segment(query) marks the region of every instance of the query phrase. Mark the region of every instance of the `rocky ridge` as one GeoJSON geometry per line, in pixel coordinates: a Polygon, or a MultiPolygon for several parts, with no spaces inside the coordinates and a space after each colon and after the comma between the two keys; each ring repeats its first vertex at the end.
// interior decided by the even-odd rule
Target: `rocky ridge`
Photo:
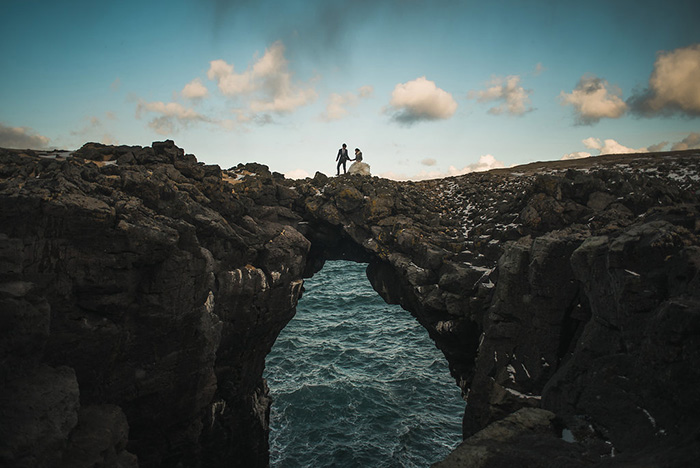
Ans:
{"type": "Polygon", "coordinates": [[[655,154],[606,156],[575,161],[544,163],[425,182],[398,182],[358,175],[290,181],[258,164],[246,164],[226,170],[203,164],[167,140],[146,148],[89,144],[72,154],[0,150],[0,300],[3,324],[0,342],[4,387],[0,392],[0,461],[11,466],[218,466],[266,466],[269,395],[262,375],[264,360],[280,330],[293,316],[304,282],[328,260],[341,258],[367,262],[370,283],[388,302],[399,303],[419,320],[445,355],[467,402],[464,421],[465,443],[439,466],[503,466],[518,460],[528,466],[567,466],[681,466],[698,456],[698,369],[700,325],[699,153],[695,151],[655,154]]]}

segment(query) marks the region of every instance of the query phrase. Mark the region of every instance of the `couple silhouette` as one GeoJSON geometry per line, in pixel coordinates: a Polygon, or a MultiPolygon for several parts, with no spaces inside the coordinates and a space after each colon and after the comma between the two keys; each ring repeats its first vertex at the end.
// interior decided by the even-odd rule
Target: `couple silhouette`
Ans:
{"type": "Polygon", "coordinates": [[[355,158],[351,159],[348,154],[347,146],[344,142],[339,150],[336,159],[337,163],[337,175],[340,175],[340,169],[342,165],[344,175],[347,172],[346,167],[346,161],[362,161],[362,154],[358,147],[355,150],[355,158]]]}

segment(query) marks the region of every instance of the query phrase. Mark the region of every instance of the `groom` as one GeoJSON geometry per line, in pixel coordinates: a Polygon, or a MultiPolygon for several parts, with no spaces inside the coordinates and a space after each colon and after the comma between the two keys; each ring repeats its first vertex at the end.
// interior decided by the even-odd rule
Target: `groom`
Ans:
{"type": "Polygon", "coordinates": [[[348,155],[347,147],[344,142],[341,149],[339,149],[336,159],[337,163],[338,161],[337,168],[337,175],[340,176],[340,168],[342,164],[344,173],[346,173],[346,162],[350,159],[348,155]]]}

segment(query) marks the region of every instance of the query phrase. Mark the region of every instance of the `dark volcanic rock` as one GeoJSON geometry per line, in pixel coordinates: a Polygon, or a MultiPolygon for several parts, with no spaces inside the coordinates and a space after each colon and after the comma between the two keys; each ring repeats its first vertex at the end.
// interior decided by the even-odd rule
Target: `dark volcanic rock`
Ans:
{"type": "MultiPolygon", "coordinates": [[[[3,388],[3,431],[16,432],[14,420],[23,416],[34,436],[3,437],[0,455],[4,465],[22,465],[26,453],[35,453],[32,466],[54,466],[57,460],[73,466],[94,466],[95,453],[124,464],[136,454],[140,466],[213,465],[208,459],[229,456],[254,467],[267,464],[267,405],[250,405],[251,398],[265,401],[267,393],[261,377],[265,356],[282,326],[291,318],[301,286],[300,276],[309,244],[293,227],[257,219],[258,230],[249,231],[242,202],[217,166],[202,166],[168,141],[149,148],[120,148],[85,145],[90,159],[45,160],[14,153],[3,153],[0,187],[1,240],[0,247],[0,297],[3,328],[0,337],[4,381],[17,383],[3,388]],[[22,411],[34,408],[36,415],[20,413],[11,419],[14,393],[37,382],[58,401],[72,401],[52,409],[27,402],[22,411]],[[95,410],[127,417],[103,418],[114,436],[94,439],[95,410]],[[60,430],[46,435],[39,421],[52,422],[60,430]],[[59,371],[66,376],[51,386],[49,376],[59,371]],[[134,160],[120,165],[123,154],[134,154],[134,160]],[[226,449],[202,450],[221,441],[226,449]]],[[[25,391],[26,399],[41,391],[25,391]]]]}
{"type": "Polygon", "coordinates": [[[55,368],[44,365],[38,365],[19,374],[12,375],[3,381],[3,386],[0,392],[0,415],[2,416],[0,458],[4,466],[31,467],[49,467],[59,465],[70,434],[77,425],[79,408],[79,390],[75,372],[66,366],[55,368]]]}
{"type": "Polygon", "coordinates": [[[545,410],[530,408],[522,408],[485,428],[459,445],[444,461],[434,464],[433,468],[460,468],[464,467],[475,468],[520,467],[534,468],[565,467],[583,467],[590,466],[599,460],[604,451],[600,450],[585,449],[576,444],[571,444],[558,437],[554,422],[555,414],[545,410]],[[541,456],[546,453],[546,457],[541,456]]]}
{"type": "Polygon", "coordinates": [[[266,356],[279,332],[293,316],[304,281],[332,258],[368,262],[368,278],[381,296],[413,313],[448,359],[450,371],[468,403],[464,420],[465,443],[440,466],[685,466],[698,458],[700,403],[697,394],[700,324],[700,243],[698,154],[694,152],[599,157],[581,161],[542,163],[433,181],[399,182],[354,175],[289,181],[260,164],[241,164],[229,170],[201,163],[168,140],[145,148],[88,144],[68,157],[38,152],[0,150],[0,354],[4,384],[0,393],[0,464],[13,466],[266,466],[270,397],[262,376],[266,356]]]}

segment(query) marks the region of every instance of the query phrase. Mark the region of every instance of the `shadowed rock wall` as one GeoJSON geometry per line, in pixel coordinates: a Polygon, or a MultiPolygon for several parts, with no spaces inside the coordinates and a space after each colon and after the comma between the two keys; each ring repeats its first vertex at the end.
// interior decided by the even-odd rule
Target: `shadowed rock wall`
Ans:
{"type": "Polygon", "coordinates": [[[264,360],[278,334],[294,314],[306,278],[321,268],[325,260],[343,258],[367,263],[370,283],[386,301],[400,304],[418,319],[448,359],[450,370],[467,401],[464,423],[465,442],[440,466],[499,466],[527,459],[527,466],[622,465],[640,463],[680,466],[698,455],[698,400],[692,382],[698,382],[699,290],[698,154],[691,152],[590,158],[585,161],[557,162],[424,182],[395,182],[363,175],[290,181],[255,163],[224,170],[200,163],[168,140],[148,148],[89,144],[72,155],[0,150],[0,354],[4,386],[0,392],[0,461],[9,466],[267,466],[269,394],[262,376],[264,360]]]}
{"type": "Polygon", "coordinates": [[[270,399],[261,376],[265,357],[278,333],[292,316],[301,288],[301,276],[309,243],[291,226],[248,216],[251,200],[234,194],[219,167],[202,165],[168,141],[149,148],[87,145],[67,160],[18,152],[2,153],[0,259],[3,381],[0,461],[7,466],[90,466],[94,464],[139,466],[214,466],[240,462],[242,467],[267,465],[267,417],[270,399]]]}

